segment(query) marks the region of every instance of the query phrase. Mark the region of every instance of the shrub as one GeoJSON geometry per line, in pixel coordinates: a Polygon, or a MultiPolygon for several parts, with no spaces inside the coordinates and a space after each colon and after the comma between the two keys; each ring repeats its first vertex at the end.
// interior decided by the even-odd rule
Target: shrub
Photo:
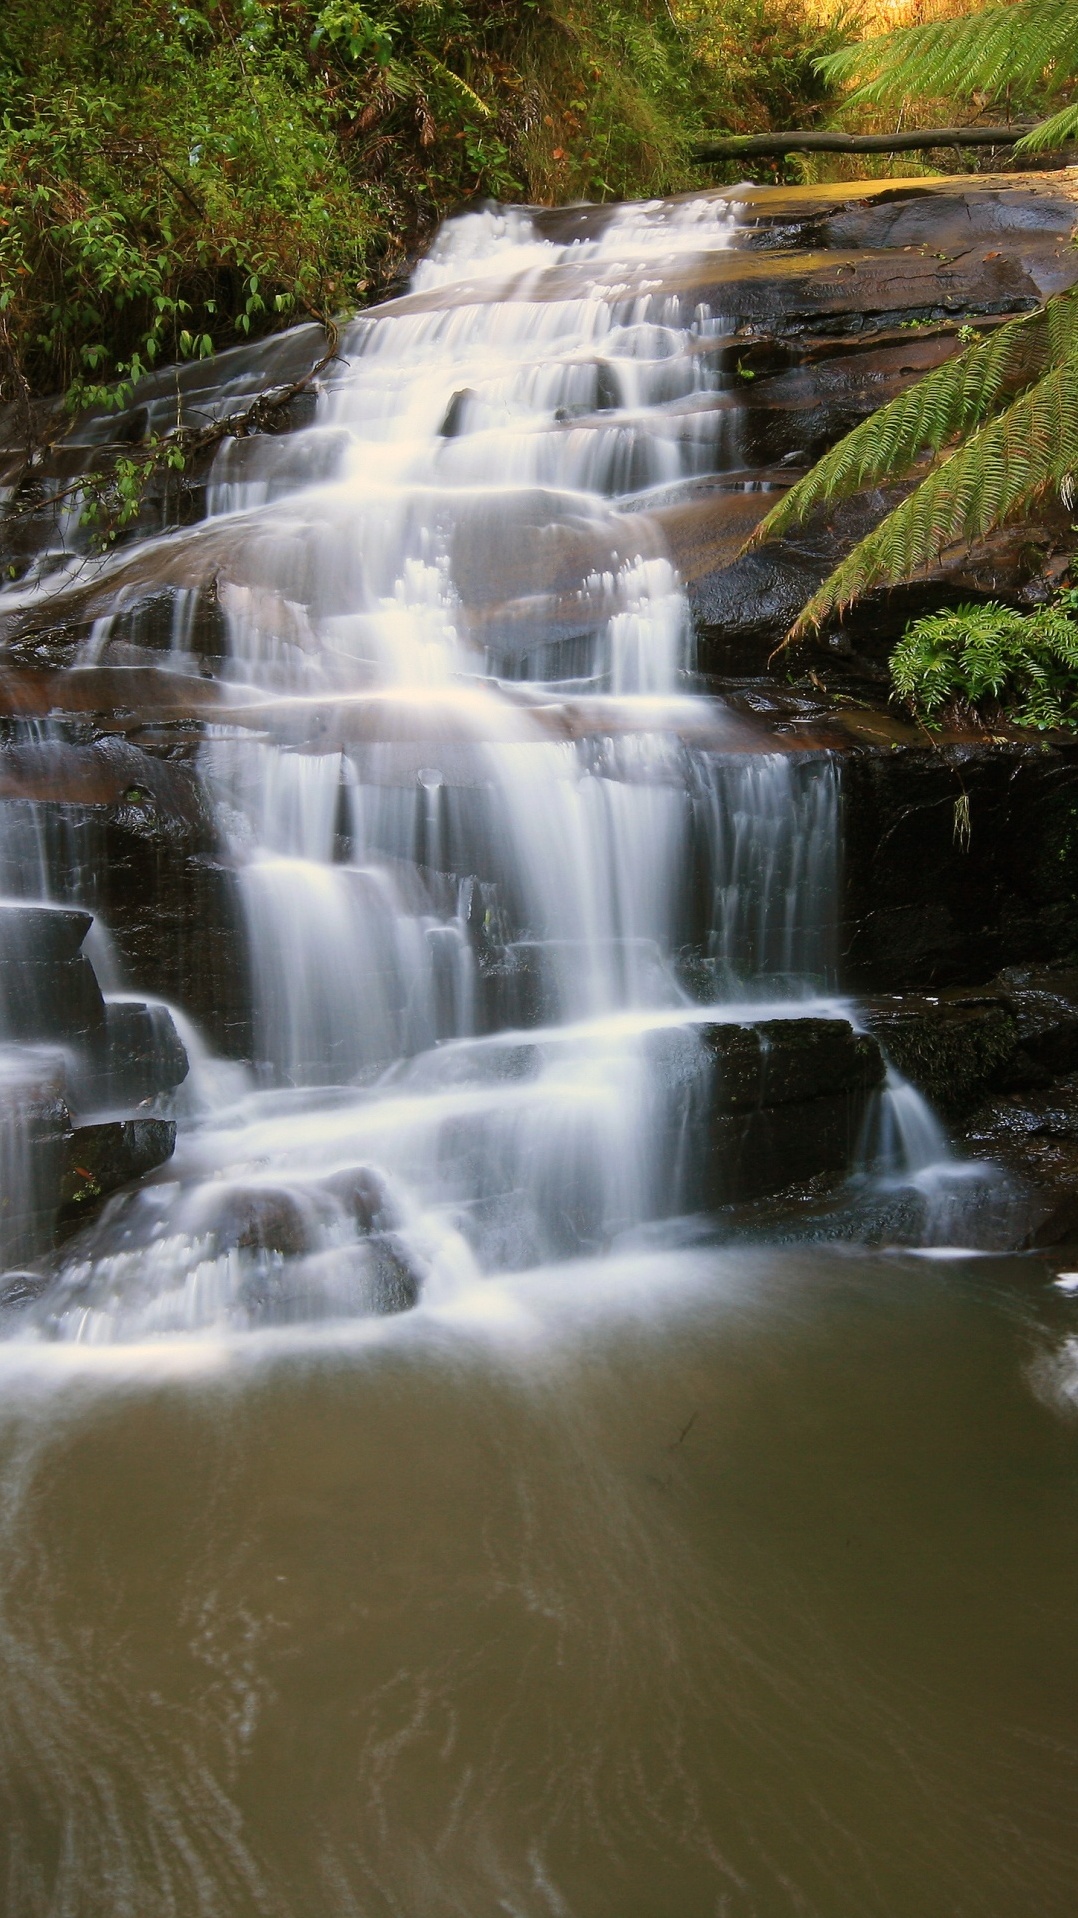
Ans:
{"type": "Polygon", "coordinates": [[[1078,588],[1060,592],[1052,602],[1027,614],[996,602],[968,605],[926,616],[910,624],[891,656],[891,672],[896,691],[914,713],[930,726],[947,716],[1005,719],[1016,725],[1040,728],[1078,728],[1078,588]]]}

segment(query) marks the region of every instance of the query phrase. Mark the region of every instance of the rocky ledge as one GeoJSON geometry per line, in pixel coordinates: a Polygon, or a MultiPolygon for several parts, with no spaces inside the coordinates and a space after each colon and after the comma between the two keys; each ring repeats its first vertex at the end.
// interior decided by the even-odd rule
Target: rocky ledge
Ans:
{"type": "Polygon", "coordinates": [[[1078,967],[1025,965],[1007,968],[982,988],[877,997],[863,1008],[868,1027],[891,1062],[949,1120],[958,1147],[971,1157],[992,1160],[1018,1181],[1031,1200],[1024,1236],[1030,1244],[1051,1244],[1078,1237],[1078,967]]]}
{"type": "Polygon", "coordinates": [[[0,1264],[35,1258],[94,1215],[106,1197],[168,1160],[175,1146],[176,1122],[151,1110],[156,1098],[175,1089],[188,1074],[188,1058],[168,1009],[130,1000],[106,1001],[84,944],[93,916],[81,910],[6,902],[0,908],[0,1264]]]}

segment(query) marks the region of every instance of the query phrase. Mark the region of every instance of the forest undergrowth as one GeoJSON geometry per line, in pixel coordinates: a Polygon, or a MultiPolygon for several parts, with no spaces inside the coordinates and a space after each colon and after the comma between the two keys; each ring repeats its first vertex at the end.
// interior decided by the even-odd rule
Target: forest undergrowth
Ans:
{"type": "Polygon", "coordinates": [[[384,0],[368,7],[326,0],[7,0],[0,14],[0,375],[8,402],[62,390],[69,405],[122,403],[134,381],[156,362],[200,357],[308,315],[327,320],[385,292],[444,213],[482,197],[544,203],[644,196],[695,184],[687,150],[702,126],[751,130],[818,114],[829,96],[813,62],[838,42],[835,27],[795,0],[384,0]]]}

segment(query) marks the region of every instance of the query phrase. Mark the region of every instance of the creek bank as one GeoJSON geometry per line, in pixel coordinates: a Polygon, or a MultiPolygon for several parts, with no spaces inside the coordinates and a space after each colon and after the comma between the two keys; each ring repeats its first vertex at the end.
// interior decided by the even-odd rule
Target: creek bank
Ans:
{"type": "Polygon", "coordinates": [[[1006,968],[983,988],[878,997],[863,1006],[866,1023],[890,1060],[950,1121],[957,1145],[970,1156],[992,1160],[1022,1186],[1030,1199],[1025,1237],[1028,1244],[1048,1245],[1078,1237],[1078,968],[1072,965],[1019,965],[1006,968]]]}

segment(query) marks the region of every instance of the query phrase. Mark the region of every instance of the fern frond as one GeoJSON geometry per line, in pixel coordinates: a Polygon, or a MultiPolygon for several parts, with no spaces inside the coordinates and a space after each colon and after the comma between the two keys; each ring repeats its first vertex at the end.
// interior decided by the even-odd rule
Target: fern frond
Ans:
{"type": "Polygon", "coordinates": [[[1013,4],[995,4],[959,17],[901,29],[856,43],[817,61],[818,70],[831,85],[859,82],[845,104],[876,103],[901,97],[963,97],[978,93],[993,97],[1008,89],[1022,97],[1046,82],[1053,91],[1078,73],[1078,9],[1073,0],[1018,0],[1013,4]]]}
{"type": "Polygon", "coordinates": [[[1078,103],[1064,108],[1054,115],[1036,125],[1014,148],[1016,154],[1035,151],[1058,149],[1078,136],[1078,103]]]}
{"type": "Polygon", "coordinates": [[[821,585],[788,635],[788,642],[804,637],[836,609],[845,607],[871,587],[907,581],[955,543],[971,544],[1021,513],[1078,467],[1078,356],[1059,365],[935,467],[915,491],[862,540],[821,585]]]}
{"type": "Polygon", "coordinates": [[[1077,288],[1029,314],[1018,317],[936,369],[859,424],[833,446],[760,522],[747,544],[752,547],[786,532],[820,505],[848,496],[864,486],[901,478],[910,471],[926,448],[936,453],[959,434],[971,432],[1065,358],[1078,354],[1078,292],[1077,288]]]}

